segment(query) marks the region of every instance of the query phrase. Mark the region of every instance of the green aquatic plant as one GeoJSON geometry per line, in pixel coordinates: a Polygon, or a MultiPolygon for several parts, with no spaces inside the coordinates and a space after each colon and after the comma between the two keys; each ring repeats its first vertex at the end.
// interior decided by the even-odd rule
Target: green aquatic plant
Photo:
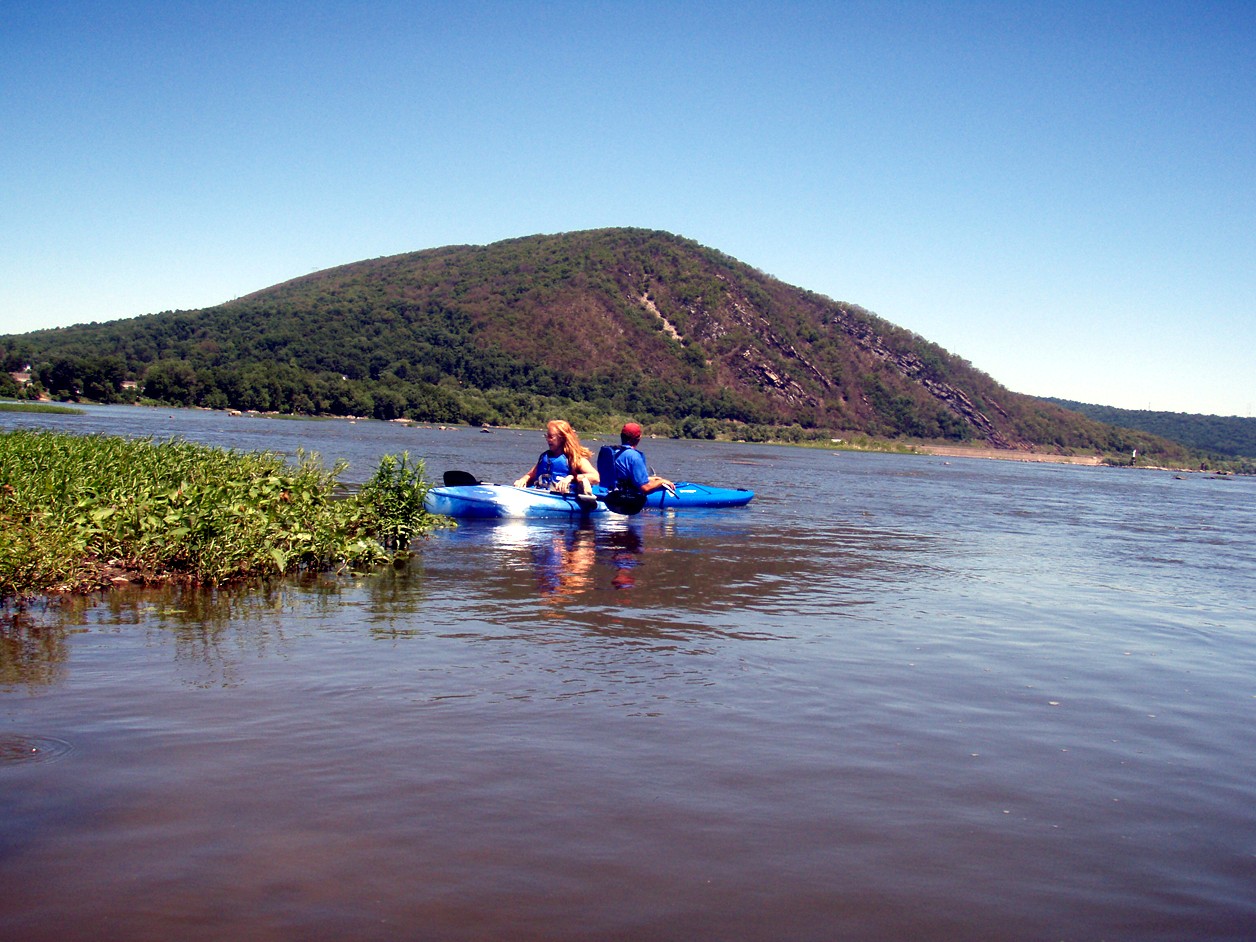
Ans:
{"type": "Polygon", "coordinates": [[[415,535],[421,531],[426,515],[423,509],[424,499],[430,486],[425,479],[425,466],[423,460],[411,461],[408,451],[399,456],[385,455],[371,479],[363,486],[358,496],[370,518],[371,527],[386,549],[395,550],[404,549],[415,535]]]}
{"type": "Polygon", "coordinates": [[[421,509],[426,487],[422,463],[386,456],[372,480],[356,494],[345,495],[337,479],[347,466],[342,462],[328,471],[314,454],[299,454],[292,464],[275,453],[241,453],[178,440],[162,442],[24,430],[0,433],[0,597],[41,590],[93,588],[117,579],[148,581],[174,580],[210,585],[301,570],[377,565],[405,547],[412,538],[440,524],[421,509]]]}

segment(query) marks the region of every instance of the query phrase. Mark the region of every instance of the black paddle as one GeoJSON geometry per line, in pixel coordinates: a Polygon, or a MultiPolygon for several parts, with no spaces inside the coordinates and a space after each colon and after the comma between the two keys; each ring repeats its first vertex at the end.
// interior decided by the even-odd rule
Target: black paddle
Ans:
{"type": "Polygon", "coordinates": [[[446,470],[443,475],[443,484],[448,487],[463,486],[474,486],[481,483],[476,477],[468,472],[460,470],[446,470]]]}
{"type": "Polygon", "coordinates": [[[619,490],[613,490],[604,495],[601,499],[612,512],[621,515],[630,516],[639,513],[645,505],[646,497],[645,493],[619,490]]]}

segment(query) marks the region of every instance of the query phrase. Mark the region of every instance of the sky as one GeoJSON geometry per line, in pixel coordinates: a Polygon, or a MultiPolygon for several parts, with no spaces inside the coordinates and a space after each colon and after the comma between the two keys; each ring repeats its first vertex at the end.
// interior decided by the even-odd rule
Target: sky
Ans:
{"type": "Polygon", "coordinates": [[[451,244],[485,244],[517,236],[619,226],[665,230],[717,249],[784,281],[862,307],[959,355],[1013,391],[1133,409],[1252,416],[1256,398],[1256,2],[788,2],[428,2],[0,0],[0,334],[206,307],[330,266],[451,244]]]}

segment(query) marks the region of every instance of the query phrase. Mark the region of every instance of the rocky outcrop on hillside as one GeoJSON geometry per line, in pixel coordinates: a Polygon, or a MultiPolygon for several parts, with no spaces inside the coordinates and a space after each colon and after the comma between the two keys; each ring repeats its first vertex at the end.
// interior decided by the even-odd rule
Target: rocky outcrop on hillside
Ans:
{"type": "MultiPolygon", "coordinates": [[[[1030,450],[1034,444],[1021,437],[1004,435],[986,414],[981,411],[963,391],[950,383],[935,378],[921,357],[912,352],[892,349],[883,338],[866,323],[853,317],[849,311],[839,308],[833,317],[833,322],[857,345],[881,362],[888,364],[907,380],[918,384],[931,396],[957,416],[967,422],[993,447],[1030,450]]],[[[991,405],[1003,419],[1010,420],[1008,413],[995,402],[991,405]]]]}

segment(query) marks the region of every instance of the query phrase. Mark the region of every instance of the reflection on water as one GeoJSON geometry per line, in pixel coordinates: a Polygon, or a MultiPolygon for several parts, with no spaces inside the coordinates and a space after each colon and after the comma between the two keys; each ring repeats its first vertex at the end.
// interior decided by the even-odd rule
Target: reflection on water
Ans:
{"type": "MultiPolygon", "coordinates": [[[[247,662],[280,653],[286,642],[285,619],[291,616],[293,593],[299,593],[301,605],[325,610],[337,602],[347,583],[335,577],[320,576],[272,585],[201,590],[178,586],[121,588],[103,594],[71,595],[40,602],[33,609],[10,606],[4,621],[0,623],[0,684],[51,685],[67,679],[69,640],[75,634],[89,632],[98,637],[119,636],[125,626],[140,626],[147,647],[167,651],[189,685],[201,687],[229,687],[241,684],[241,666],[247,662]]],[[[371,585],[382,585],[381,580],[371,580],[371,585]]]]}
{"type": "Polygon", "coordinates": [[[8,614],[0,620],[0,687],[11,685],[50,685],[62,680],[69,655],[69,649],[66,640],[66,629],[60,624],[48,624],[45,619],[32,616],[29,610],[22,609],[8,614]]]}
{"type": "Polygon", "coordinates": [[[357,589],[366,593],[366,616],[372,636],[380,638],[398,639],[417,636],[421,632],[419,614],[425,599],[424,586],[425,575],[422,555],[414,555],[401,560],[369,577],[356,580],[357,589]]]}
{"type": "Polygon", "coordinates": [[[73,747],[68,742],[50,737],[28,736],[16,733],[0,732],[0,765],[10,764],[51,761],[69,754],[73,747]]]}
{"type": "Polygon", "coordinates": [[[631,589],[635,584],[637,567],[644,550],[644,541],[639,531],[631,526],[626,528],[610,530],[606,535],[606,550],[611,564],[616,571],[610,583],[617,589],[631,589]]]}
{"type": "Polygon", "coordinates": [[[594,521],[585,519],[568,523],[540,524],[518,521],[487,524],[492,545],[507,550],[516,549],[527,556],[534,570],[537,590],[542,597],[557,603],[565,598],[593,591],[609,573],[608,585],[615,589],[631,589],[635,584],[635,572],[646,549],[641,526],[633,521],[594,521]]]}
{"type": "Polygon", "coordinates": [[[553,599],[588,591],[592,583],[592,573],[596,556],[594,526],[587,522],[581,526],[544,533],[541,538],[530,542],[528,552],[536,572],[538,590],[543,596],[553,599]]]}
{"type": "Polygon", "coordinates": [[[415,636],[422,632],[417,616],[423,604],[423,560],[415,555],[374,573],[355,575],[320,573],[264,585],[198,589],[179,586],[125,587],[101,594],[75,595],[6,606],[0,619],[0,685],[50,685],[64,680],[69,656],[68,638],[76,632],[115,633],[123,626],[142,626],[149,647],[168,651],[190,685],[201,687],[233,687],[242,682],[242,664],[283,654],[294,609],[327,614],[346,604],[346,592],[362,599],[371,636],[394,639],[415,636]]]}

